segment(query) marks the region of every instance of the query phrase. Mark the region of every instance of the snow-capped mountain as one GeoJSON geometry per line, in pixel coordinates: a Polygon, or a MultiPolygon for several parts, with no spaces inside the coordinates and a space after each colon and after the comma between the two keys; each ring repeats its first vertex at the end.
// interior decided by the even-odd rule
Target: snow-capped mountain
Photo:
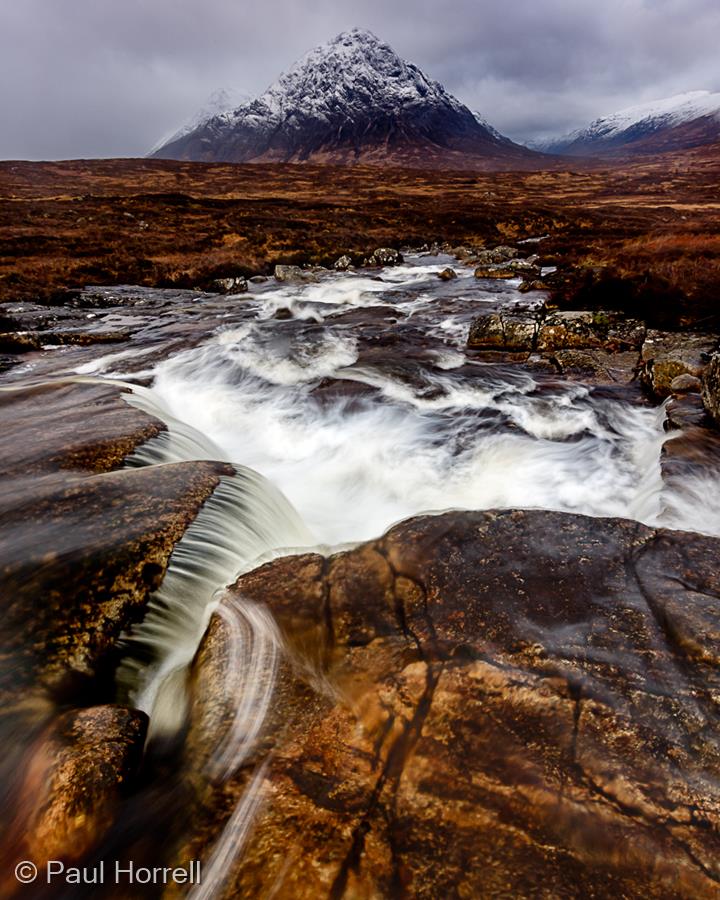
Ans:
{"type": "Polygon", "coordinates": [[[367,30],[354,29],[309,52],[257,99],[206,120],[186,133],[174,137],[153,153],[159,158],[235,162],[326,162],[461,167],[535,167],[541,156],[502,137],[485,122],[414,65],[402,60],[392,48],[367,30]]]}
{"type": "Polygon", "coordinates": [[[612,152],[653,153],[696,146],[720,140],[720,94],[707,91],[694,91],[651,102],[630,107],[608,116],[597,119],[584,129],[580,129],[561,138],[541,145],[546,152],[570,155],[602,155],[612,152]]]}
{"type": "Polygon", "coordinates": [[[153,147],[149,154],[151,156],[163,147],[178,141],[209,122],[213,118],[226,114],[251,101],[251,96],[234,89],[222,88],[213,92],[208,98],[203,106],[184,124],[178,129],[168,134],[153,147]]]}

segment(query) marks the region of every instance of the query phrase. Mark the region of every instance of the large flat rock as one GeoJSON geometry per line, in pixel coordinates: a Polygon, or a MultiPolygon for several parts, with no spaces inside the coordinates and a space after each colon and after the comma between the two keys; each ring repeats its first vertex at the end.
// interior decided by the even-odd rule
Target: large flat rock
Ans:
{"type": "MultiPolygon", "coordinates": [[[[629,521],[596,519],[541,511],[454,513],[408,520],[382,538],[326,559],[312,554],[281,559],[242,577],[232,590],[237,598],[270,606],[289,647],[263,741],[238,777],[206,799],[205,813],[194,819],[193,853],[216,838],[246,786],[251,767],[270,753],[260,789],[262,805],[239,859],[229,865],[222,896],[325,897],[556,897],[695,898],[720,896],[720,744],[718,732],[720,636],[718,540],[695,535],[652,530],[629,521]]],[[[214,618],[197,660],[195,677],[207,742],[221,739],[228,720],[222,708],[228,699],[217,684],[232,638],[224,619],[214,618]]]]}

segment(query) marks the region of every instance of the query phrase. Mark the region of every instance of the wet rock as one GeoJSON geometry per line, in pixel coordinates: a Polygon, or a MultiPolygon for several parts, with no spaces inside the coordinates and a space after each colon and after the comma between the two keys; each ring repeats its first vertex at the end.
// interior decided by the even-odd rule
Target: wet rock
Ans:
{"type": "Polygon", "coordinates": [[[317,276],[312,272],[295,265],[275,265],[274,276],[277,281],[285,283],[301,283],[317,281],[317,276]]]}
{"type": "Polygon", "coordinates": [[[251,283],[258,284],[267,282],[268,280],[267,276],[261,275],[254,275],[247,280],[251,283]]]}
{"type": "Polygon", "coordinates": [[[83,472],[106,472],[119,467],[135,448],[166,430],[164,423],[129,405],[124,399],[125,391],[115,385],[57,381],[0,392],[0,473],[4,478],[55,473],[59,470],[83,472]]]}
{"type": "Polygon", "coordinates": [[[353,266],[351,257],[345,254],[341,256],[334,262],[333,267],[335,270],[342,271],[346,271],[353,266]]]}
{"type": "Polygon", "coordinates": [[[492,249],[482,250],[477,253],[475,257],[477,264],[481,266],[485,266],[503,263],[514,259],[519,256],[519,251],[515,248],[503,245],[501,245],[492,249]]]}
{"type": "Polygon", "coordinates": [[[697,378],[701,377],[713,351],[717,348],[718,338],[712,335],[682,332],[665,332],[650,330],[641,348],[643,366],[641,378],[644,385],[656,398],[664,398],[670,395],[672,381],[678,376],[686,374],[697,378]]]}
{"type": "Polygon", "coordinates": [[[700,379],[690,374],[685,373],[675,377],[670,384],[670,389],[673,394],[696,393],[701,393],[702,387],[702,383],[700,379]]]}
{"type": "MultiPolygon", "coordinates": [[[[674,430],[689,429],[708,424],[705,410],[701,398],[695,393],[679,393],[669,399],[665,408],[666,420],[664,424],[665,430],[669,431],[674,430]]],[[[703,442],[699,442],[701,447],[703,442]]]]}
{"type": "MultiPolygon", "coordinates": [[[[716,730],[720,650],[718,540],[688,533],[656,531],[634,523],[535,511],[505,511],[426,516],[399,524],[383,538],[326,559],[313,554],[283,558],[243,576],[232,591],[243,600],[268,605],[286,639],[289,665],[281,676],[260,752],[269,759],[257,789],[263,802],[240,857],[231,868],[222,895],[297,898],[394,896],[537,897],[716,898],[720,873],[720,742],[716,730]]],[[[210,842],[243,794],[256,759],[217,795],[204,821],[204,842],[210,842]]]]}
{"type": "Polygon", "coordinates": [[[471,324],[467,346],[471,349],[493,349],[515,351],[530,351],[535,349],[538,330],[538,320],[534,314],[510,309],[508,312],[497,312],[484,314],[476,318],[471,324]]]}
{"type": "Polygon", "coordinates": [[[547,283],[539,279],[535,279],[533,280],[524,280],[518,287],[518,291],[522,293],[527,293],[533,291],[546,291],[550,289],[547,283]]]}
{"type": "Polygon", "coordinates": [[[245,277],[240,276],[235,277],[219,278],[211,281],[211,289],[221,294],[236,294],[243,293],[248,291],[248,283],[245,277]]]}
{"type": "Polygon", "coordinates": [[[287,320],[293,318],[293,313],[291,309],[287,307],[282,307],[277,309],[273,317],[274,319],[279,320],[287,320]]]}
{"type": "Polygon", "coordinates": [[[123,629],[142,616],[149,594],[160,585],[172,548],[231,467],[218,463],[196,462],[115,470],[135,447],[162,433],[165,425],[125,403],[117,385],[58,382],[0,393],[0,447],[3,459],[3,492],[0,501],[0,573],[3,585],[3,665],[0,669],[0,697],[8,708],[23,692],[38,689],[72,693],[82,681],[97,672],[123,629]]]}
{"type": "Polygon", "coordinates": [[[43,341],[41,335],[35,332],[4,332],[0,334],[0,352],[5,353],[22,353],[40,350],[43,341]]]}
{"type": "Polygon", "coordinates": [[[8,838],[15,859],[31,860],[43,868],[48,859],[60,859],[68,864],[82,859],[101,839],[116,819],[120,802],[128,790],[141,759],[148,719],[142,712],[117,706],[97,706],[61,714],[33,749],[18,800],[19,815],[23,823],[15,822],[15,834],[8,838]]]}
{"type": "Polygon", "coordinates": [[[502,266],[484,265],[480,265],[475,269],[474,274],[476,278],[483,279],[509,279],[516,278],[517,274],[511,270],[502,266]]]}
{"type": "Polygon", "coordinates": [[[457,273],[451,267],[447,267],[439,272],[438,273],[438,278],[443,281],[448,281],[458,278],[457,273]]]}
{"type": "Polygon", "coordinates": [[[715,421],[716,423],[720,424],[720,353],[714,353],[711,357],[709,363],[703,372],[702,383],[702,397],[705,408],[715,421]]]}
{"type": "Polygon", "coordinates": [[[557,364],[563,375],[591,381],[596,384],[613,383],[628,383],[634,380],[637,375],[639,359],[637,352],[629,351],[613,353],[600,349],[566,349],[556,351],[552,354],[552,358],[557,364]]]}
{"type": "Polygon", "coordinates": [[[526,279],[539,279],[541,275],[541,269],[529,260],[521,259],[515,259],[504,264],[504,266],[514,272],[517,276],[521,276],[526,279]]]}
{"type": "Polygon", "coordinates": [[[372,267],[381,267],[392,266],[402,264],[403,260],[402,254],[394,248],[382,247],[376,249],[367,259],[365,262],[366,265],[372,267]]]}

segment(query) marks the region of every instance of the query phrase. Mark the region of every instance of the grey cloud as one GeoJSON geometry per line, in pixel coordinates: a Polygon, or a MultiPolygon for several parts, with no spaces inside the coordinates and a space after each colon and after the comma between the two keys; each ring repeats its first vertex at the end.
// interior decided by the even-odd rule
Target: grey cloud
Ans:
{"type": "Polygon", "coordinates": [[[720,27],[720,7],[715,0],[529,0],[394,0],[343,0],[239,2],[232,0],[12,0],[0,5],[0,158],[142,155],[162,136],[179,125],[218,87],[231,86],[255,95],[309,48],[354,25],[367,26],[511,137],[523,139],[562,132],[626,105],[692,89],[720,90],[716,45],[720,27]]]}

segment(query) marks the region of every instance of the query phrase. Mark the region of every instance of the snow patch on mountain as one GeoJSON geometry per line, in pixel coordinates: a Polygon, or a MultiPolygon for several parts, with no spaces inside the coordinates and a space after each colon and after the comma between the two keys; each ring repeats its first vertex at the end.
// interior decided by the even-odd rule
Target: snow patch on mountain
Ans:
{"type": "Polygon", "coordinates": [[[341,34],[329,42],[310,51],[254,101],[237,110],[228,120],[235,125],[253,122],[268,127],[287,122],[301,110],[304,118],[335,120],[340,111],[350,115],[365,112],[369,106],[392,110],[418,104],[443,105],[455,110],[465,110],[464,106],[444,89],[439,83],[428,78],[416,66],[401,59],[390,46],[377,38],[372,32],[356,28],[341,34]]]}
{"type": "Polygon", "coordinates": [[[700,90],[680,94],[658,100],[629,107],[607,116],[596,119],[588,126],[572,132],[560,138],[533,145],[537,148],[553,152],[560,152],[579,145],[610,143],[619,144],[646,136],[661,130],[671,128],[706,117],[714,117],[720,120],[720,93],[700,90]]]}

